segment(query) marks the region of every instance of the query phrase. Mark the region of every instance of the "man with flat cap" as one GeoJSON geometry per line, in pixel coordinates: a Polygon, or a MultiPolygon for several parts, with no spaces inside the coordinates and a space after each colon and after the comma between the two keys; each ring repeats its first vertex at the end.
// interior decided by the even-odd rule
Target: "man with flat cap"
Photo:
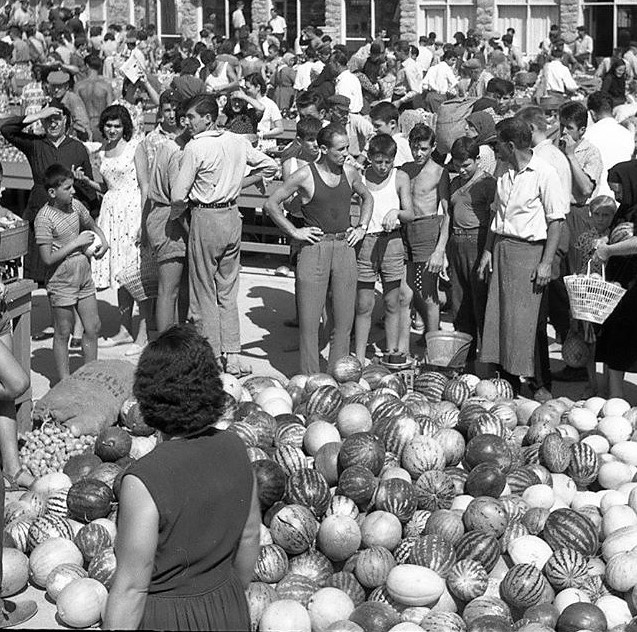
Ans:
{"type": "Polygon", "coordinates": [[[354,158],[358,158],[363,151],[369,140],[375,133],[374,127],[368,119],[360,114],[351,112],[350,100],[348,97],[340,95],[333,95],[327,99],[328,109],[328,117],[331,122],[340,124],[345,127],[348,133],[349,143],[349,154],[354,158]]]}
{"type": "Polygon", "coordinates": [[[70,75],[64,71],[59,70],[49,73],[47,78],[48,90],[51,97],[58,100],[70,111],[72,121],[70,130],[79,140],[84,141],[91,140],[92,134],[90,121],[86,107],[80,96],[71,91],[70,86],[70,75]]]}

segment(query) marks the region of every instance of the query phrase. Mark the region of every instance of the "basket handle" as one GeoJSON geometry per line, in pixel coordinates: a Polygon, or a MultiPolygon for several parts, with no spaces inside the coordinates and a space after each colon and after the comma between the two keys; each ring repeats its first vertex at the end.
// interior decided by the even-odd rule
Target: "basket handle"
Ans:
{"type": "MultiPolygon", "coordinates": [[[[602,263],[601,269],[601,273],[602,279],[605,283],[606,280],[605,271],[605,263],[602,263]]],[[[591,277],[591,260],[590,258],[587,264],[587,277],[591,277]]]]}

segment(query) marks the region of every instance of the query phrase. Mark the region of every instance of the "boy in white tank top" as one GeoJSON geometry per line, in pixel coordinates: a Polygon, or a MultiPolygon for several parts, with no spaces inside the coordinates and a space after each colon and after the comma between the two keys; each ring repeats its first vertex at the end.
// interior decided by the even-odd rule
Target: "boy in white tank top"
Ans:
{"type": "Polygon", "coordinates": [[[406,356],[409,351],[409,305],[411,301],[411,293],[405,281],[404,248],[400,230],[400,225],[414,220],[409,176],[393,167],[397,149],[396,143],[389,134],[379,134],[370,140],[368,154],[370,165],[365,172],[363,182],[373,196],[374,207],[365,238],[359,244],[357,258],[358,274],[355,331],[355,343],[356,355],[363,364],[371,326],[371,319],[375,301],[375,284],[379,276],[382,282],[385,314],[384,323],[388,356],[406,356]]]}

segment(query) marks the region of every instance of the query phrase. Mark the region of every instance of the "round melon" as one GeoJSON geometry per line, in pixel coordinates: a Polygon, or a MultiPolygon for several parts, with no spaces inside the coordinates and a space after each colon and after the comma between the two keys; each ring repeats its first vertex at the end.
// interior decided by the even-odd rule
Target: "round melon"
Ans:
{"type": "Polygon", "coordinates": [[[363,374],[363,368],[361,362],[354,356],[348,355],[336,360],[331,370],[332,375],[338,383],[354,382],[358,382],[361,378],[363,374]]]}
{"type": "Polygon", "coordinates": [[[120,427],[113,426],[102,430],[97,436],[94,447],[94,452],[102,461],[109,462],[114,462],[123,457],[128,455],[132,444],[132,440],[130,434],[120,427]]]}
{"type": "Polygon", "coordinates": [[[277,594],[273,587],[263,582],[251,582],[246,590],[246,598],[250,615],[251,625],[251,630],[256,631],[258,627],[262,614],[267,606],[278,599],[277,594]]]}
{"type": "Polygon", "coordinates": [[[376,436],[367,432],[359,432],[351,435],[344,440],[339,451],[338,464],[341,472],[350,467],[355,466],[362,466],[371,470],[374,475],[378,475],[384,465],[385,453],[385,444],[376,436]]]}
{"type": "Polygon", "coordinates": [[[318,532],[318,523],[313,513],[306,507],[299,505],[293,504],[284,507],[277,512],[272,519],[270,526],[273,541],[284,549],[288,554],[298,554],[306,551],[313,542],[318,532]]]}
{"type": "Polygon", "coordinates": [[[339,410],[336,421],[336,425],[342,437],[346,438],[358,432],[369,432],[372,427],[372,418],[370,412],[364,405],[357,403],[347,403],[339,410]]]}
{"type": "Polygon", "coordinates": [[[86,563],[89,564],[95,556],[105,549],[113,545],[110,534],[106,528],[99,524],[92,522],[81,527],[73,540],[81,552],[86,563]]]}
{"type": "Polygon", "coordinates": [[[113,547],[109,547],[99,552],[90,563],[88,567],[88,571],[89,577],[98,581],[105,586],[108,591],[111,587],[116,569],[116,560],[113,547]]]}
{"type": "Polygon", "coordinates": [[[77,546],[70,540],[62,538],[50,538],[33,548],[29,558],[29,575],[34,584],[43,588],[46,586],[46,581],[49,574],[56,566],[64,563],[82,565],[83,563],[83,557],[81,552],[77,546]]]}
{"type": "Polygon", "coordinates": [[[80,578],[71,582],[59,593],[56,604],[58,616],[63,623],[73,628],[87,628],[99,623],[109,594],[102,584],[92,578],[80,578]]]}
{"type": "Polygon", "coordinates": [[[2,554],[2,582],[0,590],[0,596],[3,598],[9,597],[18,593],[27,585],[29,577],[29,560],[24,553],[15,548],[11,548],[3,547],[2,554]]]}
{"type": "Polygon", "coordinates": [[[152,435],[155,431],[155,429],[149,426],[144,422],[139,403],[133,397],[124,402],[120,411],[120,419],[123,425],[130,431],[133,436],[141,436],[146,437],[152,435]]]}
{"type": "Polygon", "coordinates": [[[348,620],[357,624],[366,632],[386,632],[399,623],[400,619],[398,613],[394,608],[387,604],[376,602],[366,602],[355,608],[348,620]]]}
{"type": "Polygon", "coordinates": [[[445,588],[445,582],[439,575],[430,569],[412,564],[404,564],[392,568],[387,578],[386,584],[388,593],[398,602],[407,606],[429,606],[435,603],[441,596],[445,588]]]}
{"type": "Polygon", "coordinates": [[[95,454],[88,452],[85,453],[71,456],[68,460],[63,469],[64,474],[68,475],[73,484],[82,478],[86,478],[93,469],[101,464],[101,459],[95,454]]]}
{"type": "Polygon", "coordinates": [[[270,459],[260,459],[252,463],[252,467],[256,478],[258,496],[262,511],[266,510],[282,498],[285,490],[286,477],[282,467],[277,462],[270,459]]]}
{"type": "Polygon", "coordinates": [[[55,602],[60,593],[68,584],[77,579],[88,577],[88,572],[78,564],[64,563],[53,568],[47,577],[45,587],[48,596],[55,602]]]}
{"type": "Polygon", "coordinates": [[[317,546],[331,561],[345,561],[358,550],[361,543],[361,531],[357,522],[352,518],[347,516],[331,515],[324,519],[319,528],[317,538],[317,546]]]}
{"type": "Polygon", "coordinates": [[[393,514],[389,512],[379,510],[368,514],[363,520],[361,528],[362,543],[367,548],[375,546],[381,546],[391,551],[393,551],[400,542],[402,534],[402,526],[400,520],[393,514]]]}
{"type": "Polygon", "coordinates": [[[83,522],[89,522],[98,518],[103,518],[108,516],[111,510],[111,504],[114,499],[113,492],[107,484],[95,479],[82,479],[73,484],[69,492],[67,498],[67,503],[69,516],[83,522]]]}
{"type": "Polygon", "coordinates": [[[331,587],[325,587],[316,592],[310,599],[307,608],[310,616],[312,632],[323,632],[327,630],[328,626],[337,621],[347,619],[354,610],[355,606],[351,598],[344,591],[331,587]]]}
{"type": "Polygon", "coordinates": [[[31,486],[30,491],[39,493],[47,496],[53,493],[64,490],[69,489],[73,484],[69,476],[63,473],[57,472],[52,472],[37,479],[31,486]]]}
{"type": "Polygon", "coordinates": [[[259,628],[260,632],[311,632],[312,628],[310,616],[307,609],[301,603],[287,599],[272,602],[264,610],[259,623],[259,628]]]}

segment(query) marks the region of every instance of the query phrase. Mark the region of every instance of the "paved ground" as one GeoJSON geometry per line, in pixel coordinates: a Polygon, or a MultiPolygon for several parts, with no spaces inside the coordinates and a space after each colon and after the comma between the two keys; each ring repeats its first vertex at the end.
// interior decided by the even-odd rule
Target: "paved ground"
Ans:
{"type": "MultiPolygon", "coordinates": [[[[279,258],[250,255],[244,255],[240,295],[240,314],[244,356],[251,363],[254,373],[290,377],[298,371],[298,351],[285,350],[296,345],[298,335],[297,330],[284,327],[283,322],[294,315],[293,276],[284,277],[275,275],[275,269],[285,261],[279,258]]],[[[54,368],[50,341],[33,342],[32,363],[32,379],[34,399],[38,399],[47,392],[54,375],[54,368]]],[[[43,592],[29,586],[17,599],[31,598],[37,601],[39,608],[38,614],[24,627],[30,629],[63,627],[55,619],[55,606],[47,600],[43,592]]],[[[103,336],[113,335],[118,330],[118,317],[115,292],[109,291],[98,294],[103,336]]],[[[47,306],[45,292],[37,291],[33,304],[33,332],[39,331],[45,322],[47,306]]],[[[554,396],[567,396],[573,399],[579,399],[584,385],[556,383],[553,392],[554,396]]],[[[135,358],[126,358],[127,346],[101,350],[99,357],[125,359],[135,363],[135,358]]],[[[637,375],[629,375],[627,395],[632,404],[637,404],[637,375]]],[[[558,345],[551,344],[551,359],[554,370],[562,366],[558,345]]],[[[72,370],[81,365],[81,356],[75,354],[72,358],[72,370]]],[[[379,341],[383,332],[376,326],[371,333],[379,341]]],[[[443,326],[448,329],[449,323],[445,322],[443,326]]]]}

